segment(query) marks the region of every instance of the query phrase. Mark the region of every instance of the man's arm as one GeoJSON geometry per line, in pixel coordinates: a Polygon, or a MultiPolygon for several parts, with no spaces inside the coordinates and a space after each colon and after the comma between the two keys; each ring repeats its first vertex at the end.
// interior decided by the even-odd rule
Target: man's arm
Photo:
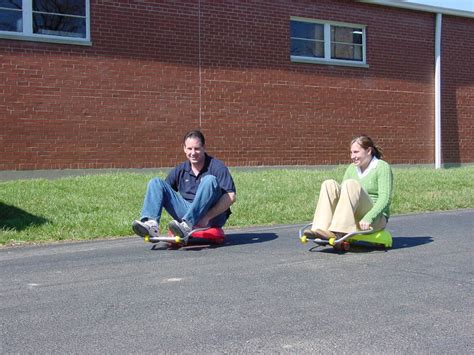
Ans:
{"type": "Polygon", "coordinates": [[[203,227],[207,226],[210,220],[220,214],[226,211],[236,200],[236,192],[228,192],[221,196],[221,197],[217,202],[198,223],[198,226],[203,226],[203,227]]]}

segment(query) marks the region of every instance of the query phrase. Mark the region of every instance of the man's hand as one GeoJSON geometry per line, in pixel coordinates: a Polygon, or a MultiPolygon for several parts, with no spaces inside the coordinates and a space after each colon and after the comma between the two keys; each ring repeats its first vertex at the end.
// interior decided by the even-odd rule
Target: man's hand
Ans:
{"type": "Polygon", "coordinates": [[[207,227],[211,219],[224,212],[235,202],[236,198],[236,194],[233,192],[228,192],[221,196],[221,197],[218,201],[207,213],[198,223],[198,227],[207,227]]]}
{"type": "Polygon", "coordinates": [[[202,218],[201,219],[196,226],[196,227],[200,228],[204,228],[208,226],[210,221],[210,220],[211,219],[206,216],[205,216],[202,218]]]}

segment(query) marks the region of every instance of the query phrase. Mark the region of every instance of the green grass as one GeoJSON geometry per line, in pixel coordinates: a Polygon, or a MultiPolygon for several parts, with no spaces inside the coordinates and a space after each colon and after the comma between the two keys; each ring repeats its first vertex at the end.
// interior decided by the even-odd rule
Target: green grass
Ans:
{"type": "MultiPolygon", "coordinates": [[[[118,173],[49,180],[42,179],[11,181],[0,183],[0,245],[44,242],[49,241],[90,239],[131,235],[131,222],[139,216],[147,181],[154,176],[164,177],[165,173],[156,175],[129,173],[118,173]]],[[[303,223],[312,220],[316,198],[321,182],[329,177],[341,181],[345,166],[331,169],[258,169],[254,171],[232,170],[237,189],[237,202],[232,206],[233,213],[226,227],[241,227],[255,225],[288,224],[303,223]]],[[[394,168],[395,188],[391,215],[415,212],[474,208],[474,166],[440,170],[425,168],[394,168]]],[[[163,230],[171,218],[164,212],[161,225],[163,230]]]]}

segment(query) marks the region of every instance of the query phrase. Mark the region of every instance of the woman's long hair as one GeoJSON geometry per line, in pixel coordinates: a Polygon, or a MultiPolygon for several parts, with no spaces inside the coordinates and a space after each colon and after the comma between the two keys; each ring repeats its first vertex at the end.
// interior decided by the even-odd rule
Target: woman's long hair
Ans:
{"type": "Polygon", "coordinates": [[[373,149],[372,150],[372,155],[379,159],[383,157],[382,149],[374,143],[374,142],[369,136],[365,135],[361,135],[357,137],[356,137],[352,140],[351,145],[355,143],[358,143],[362,148],[366,150],[369,148],[373,149]]]}

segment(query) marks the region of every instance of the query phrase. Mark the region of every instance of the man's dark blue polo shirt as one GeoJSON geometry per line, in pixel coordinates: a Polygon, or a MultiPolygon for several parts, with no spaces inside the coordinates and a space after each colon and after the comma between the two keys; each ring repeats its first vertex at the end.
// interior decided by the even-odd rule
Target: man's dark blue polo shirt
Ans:
{"type": "Polygon", "coordinates": [[[193,173],[190,162],[186,161],[178,165],[173,169],[170,172],[166,179],[166,182],[171,185],[174,190],[178,191],[183,198],[191,202],[193,201],[198,187],[202,177],[208,175],[212,175],[216,177],[219,184],[224,193],[229,192],[235,192],[236,190],[232,177],[228,169],[223,162],[206,154],[204,167],[197,176],[193,173]]]}

